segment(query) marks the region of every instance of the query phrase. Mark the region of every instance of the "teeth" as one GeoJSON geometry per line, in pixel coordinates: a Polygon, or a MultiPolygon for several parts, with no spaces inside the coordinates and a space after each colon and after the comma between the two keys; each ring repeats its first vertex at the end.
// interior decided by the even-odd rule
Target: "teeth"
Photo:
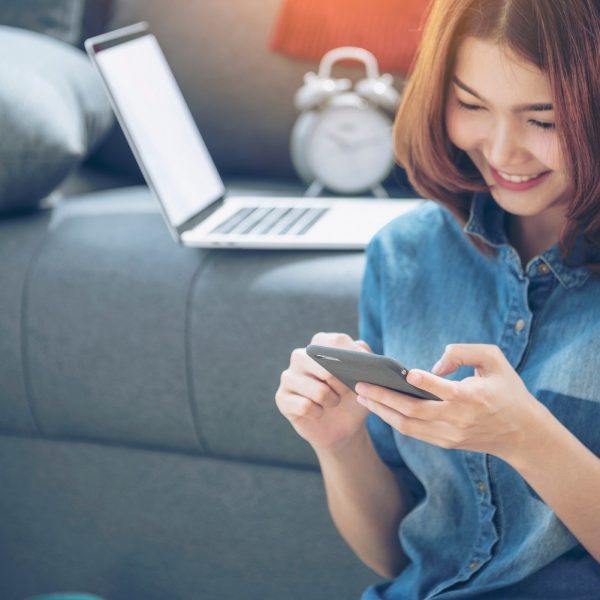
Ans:
{"type": "Polygon", "coordinates": [[[521,183],[526,182],[539,176],[542,172],[529,176],[512,175],[504,173],[500,171],[497,171],[503,179],[513,182],[517,183],[521,183]]]}

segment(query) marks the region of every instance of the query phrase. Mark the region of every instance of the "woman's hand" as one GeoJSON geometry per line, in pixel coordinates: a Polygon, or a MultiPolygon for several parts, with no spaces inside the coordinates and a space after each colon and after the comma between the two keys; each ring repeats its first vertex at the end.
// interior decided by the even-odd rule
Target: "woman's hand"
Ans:
{"type": "Polygon", "coordinates": [[[359,383],[355,389],[359,395],[358,401],[403,434],[445,448],[461,449],[492,454],[508,461],[523,450],[528,438],[527,433],[539,418],[549,414],[546,408],[531,395],[498,346],[478,344],[452,344],[447,346],[443,355],[433,368],[431,373],[415,369],[410,371],[407,377],[409,383],[432,393],[444,401],[422,400],[378,386],[359,383]],[[443,376],[453,372],[463,365],[475,367],[475,375],[459,381],[445,380],[443,376]]]}
{"type": "MultiPolygon", "coordinates": [[[[281,413],[288,419],[299,435],[312,445],[315,450],[335,450],[341,448],[357,434],[363,431],[368,410],[356,402],[356,392],[347,387],[307,355],[304,348],[297,348],[292,352],[289,367],[282,373],[279,387],[274,398],[281,413]]],[[[349,335],[336,333],[318,333],[312,339],[310,343],[359,351],[371,351],[364,341],[354,341],[349,335]]]]}

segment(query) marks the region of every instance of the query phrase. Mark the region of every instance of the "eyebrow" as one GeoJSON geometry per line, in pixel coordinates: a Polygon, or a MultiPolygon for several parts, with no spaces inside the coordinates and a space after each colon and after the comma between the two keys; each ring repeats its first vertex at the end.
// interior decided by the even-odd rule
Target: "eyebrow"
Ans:
{"type": "MultiPolygon", "coordinates": [[[[552,103],[535,103],[533,104],[520,104],[513,107],[513,112],[528,112],[532,111],[541,112],[554,110],[552,103]]],[[[452,80],[455,85],[474,96],[483,102],[487,102],[478,93],[458,79],[456,76],[452,76],[452,80]]]]}

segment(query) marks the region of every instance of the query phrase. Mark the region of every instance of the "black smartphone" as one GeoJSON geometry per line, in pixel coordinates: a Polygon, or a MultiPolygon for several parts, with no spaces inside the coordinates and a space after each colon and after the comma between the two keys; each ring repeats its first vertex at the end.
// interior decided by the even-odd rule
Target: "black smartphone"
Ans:
{"type": "Polygon", "coordinates": [[[312,344],[305,349],[308,355],[353,391],[357,383],[361,381],[381,386],[413,396],[420,399],[441,400],[440,398],[407,382],[406,377],[408,369],[391,358],[367,352],[354,351],[312,344]]]}

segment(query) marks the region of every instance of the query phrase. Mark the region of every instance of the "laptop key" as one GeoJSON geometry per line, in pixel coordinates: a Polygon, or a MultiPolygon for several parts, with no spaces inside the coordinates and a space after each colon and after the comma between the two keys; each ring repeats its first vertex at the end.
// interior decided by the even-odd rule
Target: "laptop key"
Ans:
{"type": "Polygon", "coordinates": [[[255,235],[265,235],[271,233],[271,231],[292,209],[289,207],[279,207],[274,209],[269,216],[261,221],[251,233],[255,235]]]}
{"type": "Polygon", "coordinates": [[[296,207],[270,207],[249,207],[240,209],[222,223],[213,229],[210,233],[230,235],[304,235],[329,209],[304,208],[296,207]]]}
{"type": "Polygon", "coordinates": [[[318,211],[318,209],[307,209],[302,216],[298,219],[289,227],[285,230],[286,235],[299,235],[307,226],[310,227],[313,223],[313,219],[315,215],[318,211]]]}
{"type": "Polygon", "coordinates": [[[291,217],[287,223],[283,227],[278,229],[275,233],[275,231],[271,232],[278,235],[283,235],[287,234],[296,223],[307,213],[309,209],[302,209],[298,208],[291,211],[291,217]]]}
{"type": "Polygon", "coordinates": [[[238,225],[235,229],[231,231],[231,234],[246,235],[250,233],[255,227],[261,223],[263,219],[267,217],[274,209],[267,207],[263,208],[258,208],[248,217],[238,225]]]}
{"type": "Polygon", "coordinates": [[[323,216],[327,213],[329,209],[314,209],[314,211],[311,211],[312,215],[310,219],[297,231],[297,235],[302,235],[308,232],[312,226],[316,224],[321,218],[323,216]]]}
{"type": "Polygon", "coordinates": [[[240,209],[227,219],[219,225],[210,231],[211,234],[225,234],[229,233],[241,223],[245,219],[253,213],[257,209],[255,208],[249,207],[240,209]]]}

